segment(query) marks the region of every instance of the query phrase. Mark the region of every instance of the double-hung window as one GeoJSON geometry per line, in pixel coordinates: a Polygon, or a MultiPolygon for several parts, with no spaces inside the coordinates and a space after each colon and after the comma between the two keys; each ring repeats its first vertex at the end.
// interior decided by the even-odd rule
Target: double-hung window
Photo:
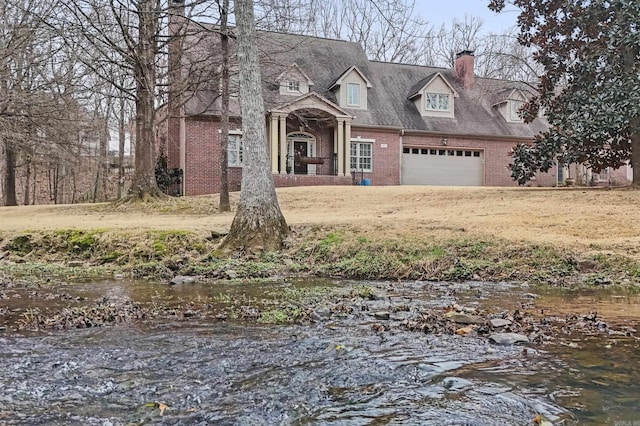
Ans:
{"type": "Polygon", "coordinates": [[[290,92],[299,93],[300,91],[300,82],[296,80],[289,80],[288,83],[288,91],[290,92]]]}
{"type": "Polygon", "coordinates": [[[449,94],[431,93],[426,93],[425,100],[425,110],[449,110],[449,94]]]}
{"type": "Polygon", "coordinates": [[[228,139],[227,149],[228,159],[228,167],[242,167],[243,163],[243,156],[242,135],[238,134],[229,134],[228,139]]]}
{"type": "Polygon", "coordinates": [[[357,171],[372,172],[372,153],[373,143],[369,142],[351,142],[350,149],[350,168],[357,171]]]}
{"type": "Polygon", "coordinates": [[[360,106],[360,84],[356,83],[347,83],[347,106],[360,106]]]}

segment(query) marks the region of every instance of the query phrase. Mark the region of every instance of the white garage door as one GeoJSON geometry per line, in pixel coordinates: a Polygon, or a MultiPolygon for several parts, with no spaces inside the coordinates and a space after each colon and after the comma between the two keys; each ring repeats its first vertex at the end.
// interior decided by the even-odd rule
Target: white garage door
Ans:
{"type": "Polygon", "coordinates": [[[438,185],[461,186],[483,186],[483,153],[478,150],[441,148],[403,148],[402,161],[402,183],[409,185],[438,185]]]}

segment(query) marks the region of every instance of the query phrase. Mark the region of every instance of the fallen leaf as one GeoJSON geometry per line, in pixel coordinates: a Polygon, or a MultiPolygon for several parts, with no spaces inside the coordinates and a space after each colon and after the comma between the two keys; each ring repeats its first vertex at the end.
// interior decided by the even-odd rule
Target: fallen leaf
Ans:
{"type": "Polygon", "coordinates": [[[465,335],[469,334],[473,331],[474,327],[470,326],[466,327],[460,328],[455,331],[455,334],[460,335],[465,335]]]}
{"type": "Polygon", "coordinates": [[[158,403],[158,407],[160,411],[160,415],[164,415],[165,410],[169,409],[169,406],[163,403],[158,403]]]}
{"type": "Polygon", "coordinates": [[[543,415],[537,414],[533,419],[533,421],[534,425],[541,426],[553,426],[553,424],[542,416],[543,415]]]}

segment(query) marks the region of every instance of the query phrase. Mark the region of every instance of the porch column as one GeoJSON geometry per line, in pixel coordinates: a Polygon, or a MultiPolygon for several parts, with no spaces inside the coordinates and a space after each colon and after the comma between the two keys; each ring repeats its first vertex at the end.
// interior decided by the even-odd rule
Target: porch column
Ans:
{"type": "Polygon", "coordinates": [[[335,167],[334,174],[338,176],[339,170],[337,166],[337,161],[336,161],[339,150],[338,135],[338,128],[337,123],[335,127],[334,125],[333,146],[333,152],[336,156],[332,156],[331,160],[332,164],[332,167],[335,167]]]}
{"type": "Polygon", "coordinates": [[[345,172],[344,170],[345,176],[349,176],[351,169],[350,151],[351,141],[351,119],[346,119],[345,122],[345,172]]]}
{"type": "Polygon", "coordinates": [[[345,149],[344,128],[344,124],[345,118],[337,118],[337,132],[338,154],[338,176],[345,176],[345,162],[344,164],[345,158],[345,149]]]}
{"type": "Polygon", "coordinates": [[[272,174],[277,174],[278,172],[278,117],[272,112],[270,119],[270,131],[269,135],[270,141],[270,152],[271,160],[272,174]]]}
{"type": "Polygon", "coordinates": [[[280,148],[280,174],[286,174],[287,160],[287,146],[286,129],[287,131],[286,124],[286,115],[279,116],[280,148]]]}

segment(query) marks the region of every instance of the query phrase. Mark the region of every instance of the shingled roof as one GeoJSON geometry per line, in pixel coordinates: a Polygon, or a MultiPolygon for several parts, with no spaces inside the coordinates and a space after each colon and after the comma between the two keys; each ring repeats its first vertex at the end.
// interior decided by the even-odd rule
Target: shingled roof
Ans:
{"type": "MultiPolygon", "coordinates": [[[[280,95],[277,78],[294,63],[313,81],[312,91],[334,103],[338,103],[334,92],[330,88],[342,74],[354,66],[370,81],[372,86],[368,91],[368,110],[343,108],[354,116],[353,126],[389,127],[409,131],[456,135],[509,137],[529,139],[546,128],[545,120],[537,119],[531,124],[506,121],[494,105],[514,89],[532,91],[522,83],[518,82],[475,77],[474,87],[465,89],[452,70],[444,68],[370,61],[361,46],[355,42],[272,32],[258,32],[261,68],[264,85],[264,100],[267,111],[292,100],[292,96],[280,95]],[[435,73],[440,73],[457,93],[454,108],[454,118],[423,117],[408,96],[418,91],[435,73]]],[[[219,109],[213,92],[199,93],[186,105],[187,114],[217,114],[219,109]]],[[[238,104],[232,106],[232,112],[239,114],[238,104]]],[[[216,43],[216,37],[212,35],[212,43],[216,43]]]]}

